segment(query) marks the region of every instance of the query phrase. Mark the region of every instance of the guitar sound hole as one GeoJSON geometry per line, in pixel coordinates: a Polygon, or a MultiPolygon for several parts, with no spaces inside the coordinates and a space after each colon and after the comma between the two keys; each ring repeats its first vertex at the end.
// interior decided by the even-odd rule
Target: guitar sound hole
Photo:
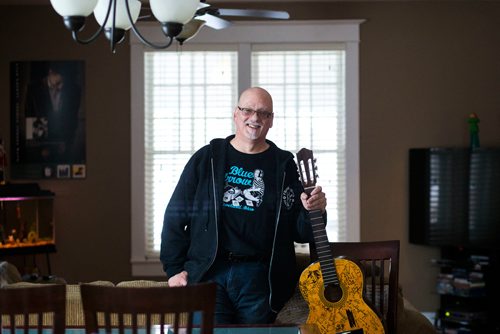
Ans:
{"type": "Polygon", "coordinates": [[[324,291],[324,295],[325,299],[332,303],[337,302],[341,299],[343,294],[340,285],[327,285],[324,291]]]}

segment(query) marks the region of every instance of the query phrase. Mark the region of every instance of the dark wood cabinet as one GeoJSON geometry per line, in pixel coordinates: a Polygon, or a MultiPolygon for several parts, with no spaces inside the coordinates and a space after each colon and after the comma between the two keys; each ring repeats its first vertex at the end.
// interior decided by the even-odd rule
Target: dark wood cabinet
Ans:
{"type": "Polygon", "coordinates": [[[443,334],[467,334],[500,333],[500,323],[497,319],[496,303],[500,298],[499,290],[500,281],[498,257],[500,253],[500,148],[416,148],[409,151],[409,242],[416,244],[439,247],[441,251],[441,259],[437,261],[440,267],[440,273],[437,279],[436,289],[440,296],[440,305],[437,316],[437,326],[443,334]]]}

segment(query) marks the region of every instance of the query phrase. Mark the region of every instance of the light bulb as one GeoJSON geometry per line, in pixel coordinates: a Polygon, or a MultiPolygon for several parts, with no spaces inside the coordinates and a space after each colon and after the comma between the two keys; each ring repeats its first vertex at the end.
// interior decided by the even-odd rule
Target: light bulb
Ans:
{"type": "Polygon", "coordinates": [[[98,0],[50,0],[51,3],[55,11],[60,15],[64,17],[67,16],[81,16],[85,17],[91,14],[96,6],[98,0]]]}
{"type": "Polygon", "coordinates": [[[170,22],[179,23],[184,24],[190,21],[194,16],[199,4],[199,0],[150,0],[150,6],[154,16],[159,21],[163,23],[170,22]]]}
{"type": "Polygon", "coordinates": [[[175,37],[176,39],[181,45],[186,41],[194,37],[205,23],[205,21],[197,19],[193,19],[188,22],[188,23],[184,24],[184,25],[180,34],[175,37]]]}
{"type": "MultiPolygon", "coordinates": [[[[116,12],[116,17],[115,28],[126,30],[130,29],[132,25],[129,19],[125,2],[121,0],[115,0],[117,5],[116,12]]],[[[99,0],[94,10],[94,15],[98,23],[102,26],[106,17],[107,11],[111,0],[99,0]]],[[[127,0],[129,4],[130,11],[134,24],[137,20],[140,12],[141,4],[140,0],[127,0]]],[[[104,28],[111,28],[113,24],[113,8],[114,4],[112,4],[111,11],[107,21],[104,28]]]]}

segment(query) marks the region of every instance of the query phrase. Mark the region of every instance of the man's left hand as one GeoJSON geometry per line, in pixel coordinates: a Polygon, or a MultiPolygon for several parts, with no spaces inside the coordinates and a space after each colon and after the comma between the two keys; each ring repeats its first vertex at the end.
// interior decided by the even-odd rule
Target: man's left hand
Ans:
{"type": "Polygon", "coordinates": [[[320,210],[323,214],[325,211],[327,202],[325,194],[322,190],[321,186],[316,186],[312,191],[310,195],[307,195],[304,191],[301,195],[300,198],[305,209],[309,211],[320,210]]]}

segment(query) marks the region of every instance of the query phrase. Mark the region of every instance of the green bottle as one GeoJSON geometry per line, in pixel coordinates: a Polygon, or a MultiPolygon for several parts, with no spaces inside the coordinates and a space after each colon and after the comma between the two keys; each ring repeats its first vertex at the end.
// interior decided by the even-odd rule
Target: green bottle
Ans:
{"type": "Polygon", "coordinates": [[[470,143],[470,148],[473,149],[478,148],[480,147],[479,136],[479,128],[478,124],[480,121],[476,113],[471,113],[469,116],[468,121],[469,125],[470,143]]]}

